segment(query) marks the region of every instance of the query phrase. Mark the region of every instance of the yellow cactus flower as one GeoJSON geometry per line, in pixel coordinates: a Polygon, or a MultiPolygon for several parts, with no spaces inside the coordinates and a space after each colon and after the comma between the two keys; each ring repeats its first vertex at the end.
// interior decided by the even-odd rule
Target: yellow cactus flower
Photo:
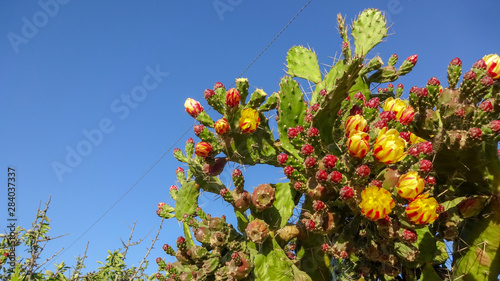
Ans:
{"type": "Polygon", "coordinates": [[[410,132],[410,143],[413,144],[423,143],[427,141],[426,140],[422,138],[421,138],[414,134],[410,132]]]}
{"type": "Polygon", "coordinates": [[[405,148],[407,143],[399,135],[398,131],[394,129],[387,130],[387,126],[380,131],[373,148],[374,155],[376,159],[380,162],[387,164],[393,164],[400,161],[404,159],[406,155],[405,148]]]}
{"type": "Polygon", "coordinates": [[[202,142],[197,143],[195,147],[195,154],[200,157],[206,157],[210,155],[213,149],[212,145],[210,143],[202,141],[202,142]]]}
{"type": "Polygon", "coordinates": [[[402,124],[405,125],[409,125],[413,120],[415,115],[415,111],[413,107],[409,106],[400,112],[396,115],[396,119],[402,124]]]}
{"type": "Polygon", "coordinates": [[[224,118],[222,118],[215,122],[214,128],[217,134],[222,135],[226,134],[230,129],[230,127],[228,121],[224,118]]]}
{"type": "Polygon", "coordinates": [[[406,105],[403,100],[399,99],[395,99],[391,97],[384,102],[383,110],[386,111],[391,111],[395,112],[397,120],[398,119],[399,120],[402,111],[406,109],[407,106],[406,105]]]}
{"type": "Polygon", "coordinates": [[[490,54],[483,57],[483,59],[487,66],[487,73],[495,80],[500,78],[500,57],[496,54],[490,54]]]}
{"type": "Polygon", "coordinates": [[[367,122],[363,117],[363,116],[358,114],[348,117],[345,124],[345,130],[346,136],[350,136],[350,134],[355,132],[358,131],[362,132],[366,132],[367,128],[367,122]]]}
{"type": "Polygon", "coordinates": [[[429,224],[434,222],[438,217],[437,210],[439,205],[435,198],[427,198],[430,196],[427,194],[423,194],[418,196],[411,202],[407,206],[405,211],[407,216],[413,223],[418,224],[429,224]]]}
{"type": "Polygon", "coordinates": [[[239,120],[239,126],[243,133],[251,133],[255,131],[259,125],[260,123],[260,119],[259,115],[257,111],[251,108],[246,108],[241,111],[241,116],[239,120]]]}
{"type": "Polygon", "coordinates": [[[415,170],[407,173],[400,177],[396,187],[397,187],[397,191],[399,195],[403,198],[411,200],[418,196],[424,190],[425,186],[424,181],[415,170]]]}
{"type": "Polygon", "coordinates": [[[351,155],[357,158],[361,158],[365,157],[369,150],[369,137],[367,133],[356,131],[358,132],[353,132],[349,138],[348,139],[348,150],[351,155]]]}
{"type": "Polygon", "coordinates": [[[395,206],[395,202],[390,193],[390,192],[385,189],[374,186],[370,186],[361,191],[361,196],[362,200],[359,206],[360,206],[363,215],[368,218],[375,221],[383,218],[390,214],[392,210],[395,206]]]}

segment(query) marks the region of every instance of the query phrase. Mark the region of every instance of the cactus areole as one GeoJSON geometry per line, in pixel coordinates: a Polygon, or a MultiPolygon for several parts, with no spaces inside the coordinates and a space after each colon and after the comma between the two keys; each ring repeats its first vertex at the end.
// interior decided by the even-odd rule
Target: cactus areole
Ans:
{"type": "Polygon", "coordinates": [[[195,99],[189,98],[184,104],[186,112],[200,123],[193,128],[198,141],[188,140],[184,151],[176,149],[173,154],[186,170],[180,168],[175,172],[179,183],[169,190],[175,202],[175,208],[161,202],[155,210],[161,218],[175,218],[183,223],[184,235],[176,240],[177,250],[165,243],[163,250],[178,261],[166,264],[163,258],[158,259],[157,280],[497,280],[500,270],[500,165],[498,145],[500,129],[500,58],[495,54],[486,54],[467,70],[459,58],[453,58],[447,67],[447,82],[441,70],[428,70],[429,77],[415,85],[404,85],[397,80],[417,67],[417,54],[403,54],[382,58],[369,52],[387,36],[387,23],[382,11],[367,9],[359,14],[350,27],[340,14],[337,18],[342,57],[326,73],[322,72],[315,52],[304,46],[291,47],[286,58],[287,72],[278,84],[279,90],[270,95],[250,85],[247,78],[237,78],[233,88],[227,90],[221,82],[202,92],[209,85],[200,85],[200,90],[210,107],[216,123],[195,99]],[[231,214],[226,215],[234,224],[226,222],[226,216],[216,217],[206,213],[197,200],[203,191],[222,197],[231,214]],[[258,163],[283,169],[281,181],[251,185],[260,179],[245,178],[245,171],[258,163]],[[229,162],[246,165],[245,169],[233,169],[230,183],[221,181],[218,176],[229,167],[235,168],[229,162]],[[307,81],[306,86],[298,84],[296,77],[307,81]],[[269,122],[268,116],[276,117],[277,123],[269,122]]]}

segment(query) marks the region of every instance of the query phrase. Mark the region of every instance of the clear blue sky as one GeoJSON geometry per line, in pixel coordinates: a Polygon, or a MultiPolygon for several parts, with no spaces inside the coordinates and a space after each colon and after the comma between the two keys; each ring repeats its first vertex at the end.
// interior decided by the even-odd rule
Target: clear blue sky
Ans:
{"type": "MultiPolygon", "coordinates": [[[[88,269],[94,269],[107,255],[106,251],[121,247],[120,237],[125,241],[129,233],[128,226],[137,221],[134,239],[140,239],[153,230],[142,244],[133,248],[128,256],[127,265],[138,265],[161,221],[155,213],[157,203],[163,201],[172,204],[168,191],[169,186],[176,182],[174,170],[179,166],[170,152],[101,220],[87,233],[77,240],[98,218],[126,192],[193,123],[193,119],[183,111],[185,98],[192,97],[204,103],[203,92],[218,80],[229,86],[234,80],[301,8],[308,1],[251,1],[247,0],[173,1],[112,1],[42,0],[38,1],[0,1],[0,10],[0,148],[1,187],[0,192],[0,225],[3,231],[7,216],[6,190],[7,166],[14,166],[18,169],[17,214],[20,226],[29,227],[40,201],[45,202],[52,195],[49,213],[52,229],[50,235],[71,234],[54,241],[46,248],[45,258],[77,241],[55,261],[74,265],[75,257],[84,253],[86,242],[90,240],[87,263],[88,269]],[[85,156],[66,159],[69,151],[79,149],[85,156]],[[218,3],[229,5],[229,10],[218,12],[213,6],[218,3]],[[93,143],[87,140],[86,134],[92,136],[93,143]],[[52,166],[61,164],[57,173],[52,166]]],[[[391,25],[389,37],[371,53],[370,57],[378,53],[386,62],[390,54],[397,53],[401,60],[413,54],[420,55],[413,73],[401,80],[408,91],[412,85],[423,86],[430,77],[437,76],[445,85],[447,63],[456,56],[461,57],[465,70],[486,53],[499,53],[500,38],[498,34],[498,1],[429,1],[401,0],[373,1],[313,1],[243,76],[249,78],[251,88],[258,87],[269,93],[278,90],[278,81],[284,75],[286,51],[294,45],[308,45],[315,49],[321,63],[330,64],[334,55],[340,55],[341,42],[336,30],[336,13],[342,13],[350,21],[364,8],[374,7],[385,11],[391,25]]],[[[174,220],[165,223],[159,241],[150,256],[150,274],[156,271],[155,257],[166,257],[160,247],[165,243],[173,244],[182,231],[174,220]]],[[[264,181],[275,182],[284,177],[279,170],[261,170],[247,167],[246,177],[248,190],[264,181]]],[[[233,212],[220,200],[204,195],[200,199],[214,215],[233,212]]],[[[183,148],[186,139],[195,136],[191,130],[175,146],[183,148]]],[[[230,183],[229,168],[221,177],[223,182],[230,183]]]]}

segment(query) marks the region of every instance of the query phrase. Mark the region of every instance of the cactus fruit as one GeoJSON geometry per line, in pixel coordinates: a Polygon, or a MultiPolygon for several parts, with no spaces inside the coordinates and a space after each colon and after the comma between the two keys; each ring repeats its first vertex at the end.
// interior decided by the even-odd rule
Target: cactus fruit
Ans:
{"type": "Polygon", "coordinates": [[[387,35],[386,21],[380,10],[370,9],[361,13],[352,25],[352,38],[346,33],[349,29],[341,15],[337,17],[342,44],[343,59],[336,62],[324,76],[320,72],[316,54],[309,48],[292,47],[287,55],[288,75],[280,80],[278,91],[269,96],[260,88],[249,94],[250,83],[247,78],[237,78],[235,87],[227,91],[221,82],[203,92],[208,104],[222,116],[215,123],[199,103],[191,99],[186,100],[186,111],[200,123],[194,127],[194,134],[201,139],[197,144],[191,139],[186,142],[185,152],[175,148],[173,157],[189,166],[186,170],[179,168],[175,172],[179,183],[169,190],[176,207],[159,203],[155,212],[162,218],[175,218],[182,223],[185,235],[177,240],[177,252],[165,243],[163,249],[167,255],[175,256],[177,262],[167,264],[162,258],[158,259],[161,280],[415,280],[458,280],[494,280],[500,273],[500,241],[498,234],[500,222],[500,165],[498,143],[500,130],[499,83],[499,57],[492,54],[480,59],[462,76],[462,61],[456,57],[447,65],[448,87],[434,76],[409,90],[396,80],[412,71],[417,62],[417,55],[408,56],[397,68],[398,56],[393,54],[385,67],[381,57],[367,58],[368,52],[387,35]],[[249,193],[241,170],[235,168],[232,173],[232,191],[218,177],[229,162],[247,165],[265,164],[282,168],[286,179],[279,183],[263,183],[249,193]],[[201,191],[217,194],[234,207],[237,226],[227,223],[225,216],[213,217],[197,205],[201,191]],[[313,87],[309,103],[294,77],[306,79],[313,87]],[[277,140],[264,112],[275,110],[277,117],[277,140]],[[444,239],[453,243],[454,254],[449,257],[444,239]],[[373,83],[388,82],[375,91],[373,83]],[[448,259],[452,257],[452,267],[448,267],[448,259]],[[408,100],[403,99],[408,90],[408,100]]]}

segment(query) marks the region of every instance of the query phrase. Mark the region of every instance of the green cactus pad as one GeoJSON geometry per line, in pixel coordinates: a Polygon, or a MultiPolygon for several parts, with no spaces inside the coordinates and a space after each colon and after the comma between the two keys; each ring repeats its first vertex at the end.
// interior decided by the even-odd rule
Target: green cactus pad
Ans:
{"type": "Polygon", "coordinates": [[[242,105],[245,105],[246,103],[246,98],[248,95],[249,83],[247,78],[240,78],[236,79],[236,88],[238,91],[240,95],[241,100],[240,101],[242,105]]]}
{"type": "Polygon", "coordinates": [[[267,94],[261,89],[256,89],[252,94],[248,103],[246,107],[254,108],[255,109],[261,105],[265,100],[267,96],[267,94]]]}
{"type": "Polygon", "coordinates": [[[271,96],[269,96],[263,104],[259,107],[258,111],[263,112],[271,110],[276,108],[279,100],[279,96],[278,93],[274,92],[271,96]]]}
{"type": "Polygon", "coordinates": [[[286,255],[274,238],[269,237],[262,245],[261,248],[254,261],[255,266],[254,271],[255,277],[257,281],[271,280],[288,281],[294,281],[294,273],[292,269],[293,263],[286,255]]]}
{"type": "Polygon", "coordinates": [[[175,212],[176,217],[179,221],[183,221],[183,215],[186,214],[191,215],[189,214],[194,214],[198,204],[197,202],[199,194],[199,189],[194,181],[190,181],[182,184],[182,186],[178,192],[178,198],[183,199],[176,201],[175,212]]]}
{"type": "Polygon", "coordinates": [[[303,95],[299,87],[297,82],[290,77],[283,77],[280,83],[280,101],[278,113],[279,114],[278,129],[280,139],[282,148],[298,159],[302,159],[298,151],[290,142],[287,135],[288,128],[296,127],[298,125],[303,125],[305,113],[307,106],[303,99],[303,95]]]}
{"type": "Polygon", "coordinates": [[[354,37],[355,49],[355,55],[360,56],[364,56],[374,47],[382,41],[387,35],[386,19],[380,11],[375,9],[368,9],[363,11],[353,23],[352,28],[352,36],[354,37]]]}
{"type": "Polygon", "coordinates": [[[321,74],[318,63],[317,57],[314,51],[311,50],[302,46],[293,46],[288,52],[287,56],[287,60],[288,74],[293,77],[297,77],[305,79],[310,81],[316,84],[322,81],[321,74]]]}

